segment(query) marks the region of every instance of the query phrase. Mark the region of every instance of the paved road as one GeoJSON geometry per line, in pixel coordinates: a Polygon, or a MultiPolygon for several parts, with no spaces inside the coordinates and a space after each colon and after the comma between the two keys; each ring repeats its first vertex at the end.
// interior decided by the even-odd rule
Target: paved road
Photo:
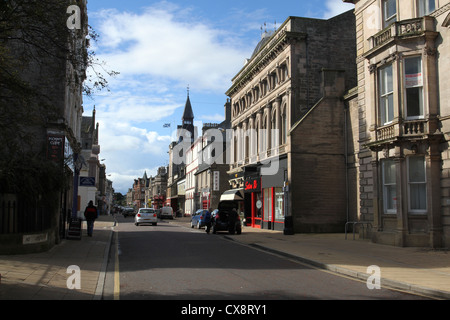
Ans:
{"type": "Polygon", "coordinates": [[[202,230],[185,228],[162,221],[156,226],[146,225],[137,227],[132,223],[132,219],[119,217],[113,246],[118,250],[112,250],[107,281],[105,299],[135,300],[139,299],[184,300],[257,300],[346,299],[387,299],[391,300],[412,299],[422,299],[422,297],[385,289],[369,290],[366,283],[340,276],[302,264],[292,260],[255,249],[226,239],[220,235],[207,234],[202,230]]]}

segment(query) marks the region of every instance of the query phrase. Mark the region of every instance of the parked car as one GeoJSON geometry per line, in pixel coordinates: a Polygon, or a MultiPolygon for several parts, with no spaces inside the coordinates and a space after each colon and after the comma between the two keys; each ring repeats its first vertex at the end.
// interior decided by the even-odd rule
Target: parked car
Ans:
{"type": "Polygon", "coordinates": [[[158,220],[156,211],[152,208],[140,208],[138,212],[135,216],[135,225],[138,226],[141,224],[146,223],[150,223],[155,226],[157,225],[157,220],[158,220]]]}
{"type": "Polygon", "coordinates": [[[212,212],[212,233],[216,233],[219,231],[227,231],[231,234],[241,234],[242,230],[242,226],[240,216],[235,212],[233,218],[233,208],[236,209],[239,207],[235,201],[220,201],[218,207],[219,208],[212,212]]]}
{"type": "Polygon", "coordinates": [[[135,212],[133,208],[128,207],[124,207],[122,211],[122,215],[125,217],[130,216],[135,216],[135,212]]]}
{"type": "Polygon", "coordinates": [[[207,210],[202,209],[198,209],[191,217],[191,228],[194,228],[195,226],[199,229],[205,226],[204,218],[207,211],[207,210]]]}
{"type": "Polygon", "coordinates": [[[165,218],[172,219],[174,218],[173,211],[172,207],[168,206],[164,207],[162,207],[160,213],[160,218],[165,218]]]}

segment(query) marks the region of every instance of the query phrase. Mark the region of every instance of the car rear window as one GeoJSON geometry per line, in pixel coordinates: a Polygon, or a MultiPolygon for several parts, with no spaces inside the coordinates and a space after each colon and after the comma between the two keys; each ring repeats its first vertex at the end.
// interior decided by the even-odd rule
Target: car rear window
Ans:
{"type": "Polygon", "coordinates": [[[152,213],[156,212],[152,209],[147,209],[143,210],[140,210],[141,213],[152,213]]]}

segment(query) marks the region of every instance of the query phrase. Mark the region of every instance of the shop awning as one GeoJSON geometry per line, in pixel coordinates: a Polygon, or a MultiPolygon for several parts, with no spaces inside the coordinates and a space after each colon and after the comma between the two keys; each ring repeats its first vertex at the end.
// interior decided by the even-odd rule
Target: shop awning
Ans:
{"type": "Polygon", "coordinates": [[[240,189],[236,189],[228,190],[223,193],[220,198],[220,201],[224,201],[229,200],[227,201],[234,200],[244,200],[243,190],[242,188],[240,189]]]}

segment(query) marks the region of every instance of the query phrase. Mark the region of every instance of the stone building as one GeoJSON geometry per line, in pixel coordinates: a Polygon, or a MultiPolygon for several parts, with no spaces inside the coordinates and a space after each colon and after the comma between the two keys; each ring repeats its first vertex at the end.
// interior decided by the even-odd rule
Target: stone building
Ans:
{"type": "Polygon", "coordinates": [[[81,149],[80,156],[81,164],[80,176],[81,182],[78,192],[78,196],[79,198],[77,208],[79,217],[83,217],[84,210],[88,203],[92,200],[95,206],[99,206],[97,195],[99,188],[100,174],[100,166],[99,157],[100,151],[99,138],[99,125],[96,121],[96,111],[95,108],[92,112],[92,116],[82,116],[81,137],[81,149]]]}
{"type": "Polygon", "coordinates": [[[224,106],[225,114],[225,120],[220,123],[204,123],[202,129],[202,144],[201,148],[202,160],[195,175],[196,177],[197,191],[199,194],[199,209],[217,209],[219,204],[222,193],[229,189],[228,176],[229,165],[227,162],[227,137],[227,132],[230,128],[231,108],[231,103],[228,99],[224,106]]]}
{"type": "Polygon", "coordinates": [[[167,182],[168,176],[167,172],[168,168],[163,166],[158,168],[156,176],[148,178],[149,182],[148,181],[148,186],[145,193],[145,203],[147,207],[151,207],[156,209],[160,209],[162,207],[166,205],[167,198],[167,182]]]}
{"type": "Polygon", "coordinates": [[[327,20],[290,17],[273,33],[264,33],[252,56],[232,80],[232,85],[226,93],[231,99],[231,127],[234,133],[231,144],[231,163],[229,172],[229,182],[232,189],[244,192],[243,208],[245,212],[247,225],[258,228],[283,230],[287,233],[298,232],[330,232],[343,231],[346,220],[346,176],[344,124],[345,104],[341,96],[356,85],[356,68],[355,21],[354,12],[350,11],[327,20]]]}
{"type": "Polygon", "coordinates": [[[196,129],[194,125],[194,115],[188,91],[188,93],[182,117],[182,124],[177,126],[177,141],[173,141],[169,146],[169,161],[167,183],[167,198],[166,205],[171,206],[176,213],[179,210],[184,212],[185,208],[186,192],[185,193],[186,173],[186,153],[191,147],[196,138],[196,129]]]}
{"type": "Polygon", "coordinates": [[[353,219],[371,224],[372,241],[399,246],[423,246],[438,247],[450,245],[450,162],[448,144],[450,125],[450,90],[446,76],[450,70],[450,37],[449,32],[450,0],[381,0],[349,1],[355,4],[358,83],[356,90],[348,95],[350,131],[353,136],[351,143],[355,151],[348,161],[354,164],[352,170],[356,183],[353,190],[355,197],[353,219]]]}
{"type": "Polygon", "coordinates": [[[7,197],[8,212],[0,211],[0,252],[29,252],[49,249],[64,236],[67,220],[77,208],[78,166],[78,155],[81,150],[81,122],[83,110],[82,85],[86,77],[88,36],[87,0],[67,1],[48,0],[44,2],[29,2],[25,8],[18,5],[4,6],[0,42],[1,79],[0,92],[0,151],[2,158],[0,165],[0,202],[7,197]],[[67,9],[70,4],[76,4],[80,10],[78,20],[80,29],[69,30],[66,23],[68,18],[67,9]],[[17,181],[23,186],[17,188],[17,181]],[[14,129],[11,135],[10,129],[14,129]]]}

